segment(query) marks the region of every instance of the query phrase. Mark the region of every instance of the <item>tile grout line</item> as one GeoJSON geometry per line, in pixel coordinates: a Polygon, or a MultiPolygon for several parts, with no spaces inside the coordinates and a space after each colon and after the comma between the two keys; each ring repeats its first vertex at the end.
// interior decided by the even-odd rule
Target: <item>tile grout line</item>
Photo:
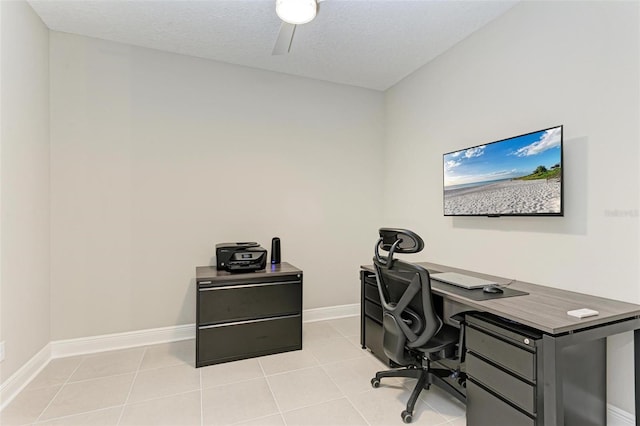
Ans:
{"type": "MultiPolygon", "coordinates": [[[[87,357],[82,357],[80,361],[76,367],[73,371],[62,384],[59,389],[56,393],[51,399],[47,405],[37,417],[34,423],[36,423],[40,420],[42,416],[61,392],[64,387],[68,384],[71,378],[85,361],[87,357]]],[[[49,360],[47,366],[49,366],[52,360],[49,360]]]]}
{"type": "MultiPolygon", "coordinates": [[[[115,406],[110,406],[89,411],[70,414],[65,415],[48,419],[46,419],[47,422],[53,421],[57,421],[70,418],[77,416],[90,414],[97,413],[110,410],[116,408],[121,408],[125,405],[113,405],[115,406]]],[[[43,422],[39,422],[28,424],[35,426],[40,425],[46,420],[41,421],[43,422]]]]}
{"type": "Polygon", "coordinates": [[[341,395],[343,396],[328,399],[314,404],[309,404],[294,408],[285,411],[282,413],[289,413],[300,410],[318,406],[327,403],[347,398],[346,395],[341,395]]]}
{"type": "Polygon", "coordinates": [[[257,359],[258,364],[262,372],[265,381],[273,399],[279,414],[285,426],[287,426],[287,423],[282,413],[282,411],[273,391],[269,382],[268,377],[265,372],[261,362],[260,363],[260,359],[257,359]]]}
{"type": "MultiPolygon", "coordinates": [[[[263,372],[265,378],[270,377],[274,377],[279,376],[293,372],[308,370],[314,368],[322,366],[319,362],[317,365],[308,366],[299,368],[296,368],[291,370],[281,371],[276,373],[270,374],[264,374],[264,369],[263,372]]],[[[313,358],[317,361],[317,359],[313,358]]]]}
{"type": "MultiPolygon", "coordinates": [[[[363,414],[355,405],[351,400],[346,392],[344,392],[331,376],[328,373],[324,365],[331,365],[328,363],[320,366],[321,369],[326,375],[334,385],[343,395],[341,398],[338,398],[335,400],[345,398],[346,400],[351,406],[361,417],[367,425],[371,426],[367,419],[363,414]]],[[[353,358],[356,359],[358,358],[353,358]]]]}
{"type": "Polygon", "coordinates": [[[366,417],[358,408],[351,399],[349,395],[347,395],[346,398],[347,400],[355,410],[364,420],[367,425],[372,426],[370,422],[368,421],[366,417]]]}
{"type": "MultiPolygon", "coordinates": [[[[423,398],[419,397],[419,400],[433,411],[438,414],[446,420],[442,425],[447,424],[450,422],[439,410],[437,410],[426,401],[423,398]]],[[[357,407],[353,402],[350,397],[351,396],[344,394],[347,400],[360,416],[364,419],[366,423],[370,425],[366,417],[357,407]]],[[[348,336],[337,328],[330,324],[327,324],[333,328],[344,337],[352,344],[361,349],[360,345],[353,343],[349,338],[352,336],[348,336]]],[[[405,382],[401,382],[401,387],[405,390],[412,391],[407,387],[405,382]]],[[[323,369],[326,371],[324,367],[325,365],[329,365],[332,363],[322,364],[323,369]]],[[[335,362],[342,362],[343,360],[335,362]]],[[[346,359],[351,361],[351,359],[346,359]]],[[[351,358],[356,359],[358,358],[351,358]]],[[[454,419],[450,420],[453,421],[454,419]]]]}
{"type": "Polygon", "coordinates": [[[122,406],[122,409],[116,425],[120,425],[123,417],[126,405],[129,399],[136,381],[137,376],[139,372],[147,352],[148,346],[144,346],[144,350],[141,356],[131,384],[128,392],[124,402],[122,406]]]}
{"type": "MultiPolygon", "coordinates": [[[[321,368],[329,378],[332,382],[343,394],[343,396],[354,409],[361,417],[367,425],[371,426],[371,424],[359,409],[358,409],[349,396],[349,395],[342,391],[335,381],[331,377],[327,372],[325,366],[330,365],[344,361],[344,360],[337,361],[325,363],[321,363],[319,359],[315,355],[311,350],[312,357],[313,355],[319,363],[321,368]]],[[[327,324],[328,326],[336,331],[344,338],[350,343],[352,343],[347,336],[338,329],[330,324],[327,324]]],[[[355,345],[360,349],[359,345],[355,345]]],[[[359,359],[355,357],[351,359],[359,359]]]]}
{"type": "MultiPolygon", "coordinates": [[[[175,393],[165,395],[157,396],[132,402],[126,405],[135,405],[142,404],[162,399],[180,396],[196,392],[199,389],[190,389],[192,390],[187,390],[175,393]]],[[[91,410],[96,411],[103,409],[101,408],[97,410],[91,410]]],[[[105,407],[110,408],[116,407],[114,406],[112,407],[105,407]]],[[[120,407],[121,405],[115,405],[120,407]]],[[[82,414],[81,412],[77,414],[82,414]]]]}
{"type": "Polygon", "coordinates": [[[133,371],[129,371],[131,372],[128,372],[112,374],[85,379],[74,381],[68,381],[63,384],[70,384],[68,385],[84,383],[92,381],[114,377],[124,376],[133,374],[133,371]]]}
{"type": "MultiPolygon", "coordinates": [[[[430,392],[434,392],[431,389],[427,390],[423,389],[419,395],[416,404],[416,409],[418,406],[418,401],[427,406],[429,410],[430,410],[445,419],[445,421],[441,423],[438,423],[438,426],[446,425],[456,420],[460,417],[456,417],[448,420],[444,413],[443,413],[430,403],[422,396],[429,395],[430,392]]],[[[402,389],[404,393],[405,392],[411,393],[415,385],[416,379],[410,379],[400,380],[400,378],[394,378],[402,389]]],[[[448,403],[454,403],[456,402],[446,401],[448,403]]],[[[437,385],[432,384],[432,386],[436,386],[437,389],[437,385]]]]}
{"type": "MultiPolygon", "coordinates": [[[[182,362],[175,361],[175,363],[173,363],[156,367],[141,369],[139,370],[143,372],[148,372],[162,369],[174,367],[182,365],[184,365],[184,361],[181,360],[182,362]]],[[[191,364],[186,364],[189,365],[191,364]]]]}
{"type": "MultiPolygon", "coordinates": [[[[113,377],[126,376],[131,375],[131,372],[114,374],[113,375],[101,376],[72,382],[70,380],[73,375],[80,367],[83,362],[90,357],[85,356],[80,363],[74,370],[64,384],[73,384],[82,383],[90,381],[113,377]]],[[[123,414],[125,404],[119,404],[117,405],[109,406],[83,412],[76,413],[55,417],[47,420],[63,419],[79,415],[93,413],[107,410],[120,407],[122,409],[118,422],[123,414]]],[[[156,397],[138,401],[141,403],[163,398],[164,397],[156,397]]],[[[189,391],[179,392],[175,394],[167,395],[168,396],[175,396],[193,392],[193,390],[189,391]]],[[[140,371],[139,367],[141,366],[146,354],[146,346],[144,351],[137,371],[140,371]]],[[[143,371],[150,371],[155,369],[150,369],[148,370],[140,370],[143,371]]],[[[130,395],[132,388],[131,386],[129,394],[130,395]]],[[[176,365],[172,365],[168,367],[173,367],[176,365]]]]}

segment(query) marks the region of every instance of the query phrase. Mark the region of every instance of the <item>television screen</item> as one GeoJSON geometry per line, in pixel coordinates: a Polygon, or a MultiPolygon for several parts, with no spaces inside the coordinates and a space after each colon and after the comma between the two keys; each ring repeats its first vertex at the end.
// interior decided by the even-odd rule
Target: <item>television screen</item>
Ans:
{"type": "Polygon", "coordinates": [[[562,142],[563,138],[563,126],[558,126],[445,154],[443,158],[444,178],[444,216],[493,216],[512,215],[533,216],[538,215],[563,216],[562,142]]]}

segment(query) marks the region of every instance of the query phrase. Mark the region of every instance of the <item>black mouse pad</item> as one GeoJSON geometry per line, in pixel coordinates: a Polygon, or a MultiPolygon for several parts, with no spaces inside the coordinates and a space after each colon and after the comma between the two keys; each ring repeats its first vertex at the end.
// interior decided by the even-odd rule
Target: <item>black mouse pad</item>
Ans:
{"type": "Polygon", "coordinates": [[[440,289],[447,292],[456,294],[476,301],[489,300],[517,296],[526,295],[529,293],[522,291],[513,289],[506,287],[500,287],[503,291],[503,293],[485,293],[482,288],[472,289],[467,289],[457,286],[445,283],[432,279],[431,284],[432,288],[440,289]]]}

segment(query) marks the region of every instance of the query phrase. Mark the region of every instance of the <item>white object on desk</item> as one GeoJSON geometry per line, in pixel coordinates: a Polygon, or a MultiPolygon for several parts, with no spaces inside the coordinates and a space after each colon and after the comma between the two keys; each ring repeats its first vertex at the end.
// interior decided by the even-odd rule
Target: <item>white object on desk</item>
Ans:
{"type": "Polygon", "coordinates": [[[598,315],[599,313],[598,311],[586,308],[582,308],[582,309],[567,311],[567,314],[571,316],[579,318],[583,318],[598,315]]]}

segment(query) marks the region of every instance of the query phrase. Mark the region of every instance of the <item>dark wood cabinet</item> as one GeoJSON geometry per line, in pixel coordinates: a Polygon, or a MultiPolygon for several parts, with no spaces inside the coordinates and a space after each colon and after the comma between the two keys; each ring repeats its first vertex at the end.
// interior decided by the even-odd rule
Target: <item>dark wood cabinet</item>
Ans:
{"type": "Polygon", "coordinates": [[[245,273],[232,273],[217,270],[210,266],[196,268],[197,297],[196,328],[196,367],[294,350],[302,349],[302,271],[287,263],[268,265],[265,270],[245,273]]]}

